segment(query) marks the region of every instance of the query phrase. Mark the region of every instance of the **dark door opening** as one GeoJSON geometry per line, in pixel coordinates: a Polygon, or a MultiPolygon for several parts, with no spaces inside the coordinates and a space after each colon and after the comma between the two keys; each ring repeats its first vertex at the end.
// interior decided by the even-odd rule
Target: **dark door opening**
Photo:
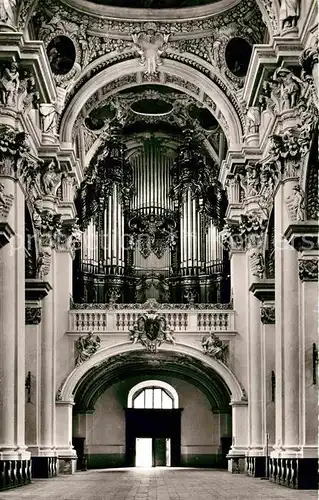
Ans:
{"type": "Polygon", "coordinates": [[[144,409],[126,409],[126,465],[132,467],[137,466],[141,467],[164,466],[180,466],[181,444],[181,409],[168,410],[144,409]]]}

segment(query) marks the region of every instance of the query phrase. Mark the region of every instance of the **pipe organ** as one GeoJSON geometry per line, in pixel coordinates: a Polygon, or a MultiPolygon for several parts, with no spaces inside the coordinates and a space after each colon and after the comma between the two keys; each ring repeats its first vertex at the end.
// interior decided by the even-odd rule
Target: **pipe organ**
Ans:
{"type": "Polygon", "coordinates": [[[222,220],[225,201],[217,179],[216,167],[209,165],[206,159],[192,143],[193,138],[189,138],[176,150],[169,149],[155,137],[146,140],[128,157],[124,148],[118,144],[106,144],[105,149],[94,158],[80,191],[78,208],[83,231],[82,249],[75,262],[77,279],[75,291],[86,302],[144,302],[149,298],[154,298],[159,302],[215,302],[217,298],[223,301],[229,300],[226,279],[227,272],[223,250],[219,242],[219,227],[222,220]],[[224,293],[219,289],[224,279],[224,293]]]}

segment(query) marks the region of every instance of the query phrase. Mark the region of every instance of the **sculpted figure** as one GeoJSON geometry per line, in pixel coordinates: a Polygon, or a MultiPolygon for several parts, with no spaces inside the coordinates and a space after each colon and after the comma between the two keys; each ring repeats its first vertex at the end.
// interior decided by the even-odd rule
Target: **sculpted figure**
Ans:
{"type": "Polygon", "coordinates": [[[279,17],[280,17],[281,25],[283,30],[295,27],[297,26],[297,22],[299,18],[300,14],[300,0],[281,0],[280,12],[279,17]]]}
{"type": "Polygon", "coordinates": [[[167,47],[168,40],[170,35],[168,34],[157,33],[153,30],[149,30],[146,32],[141,32],[137,34],[132,34],[132,37],[135,49],[140,56],[140,65],[146,65],[146,69],[145,73],[148,75],[152,75],[157,73],[158,66],[162,64],[161,57],[164,53],[167,47]]]}
{"type": "Polygon", "coordinates": [[[260,112],[258,107],[251,107],[247,109],[246,120],[246,134],[250,134],[257,133],[259,132],[260,120],[260,112]]]}
{"type": "Polygon", "coordinates": [[[53,159],[46,168],[45,172],[43,173],[41,177],[41,181],[42,189],[45,195],[54,195],[55,187],[56,189],[57,185],[61,179],[61,175],[63,175],[59,172],[56,172],[56,165],[53,159]]]}
{"type": "Polygon", "coordinates": [[[86,337],[81,336],[76,342],[76,347],[78,354],[75,363],[76,367],[88,359],[99,349],[101,342],[100,337],[94,337],[92,332],[89,332],[86,337]]]}
{"type": "Polygon", "coordinates": [[[0,96],[2,104],[8,106],[15,106],[17,101],[17,97],[19,86],[19,80],[18,65],[14,60],[9,67],[4,67],[1,75],[0,82],[0,96]]]}
{"type": "Polygon", "coordinates": [[[41,105],[40,106],[40,112],[42,124],[42,128],[43,132],[48,134],[57,135],[57,115],[56,106],[53,104],[43,104],[41,105]]]}
{"type": "Polygon", "coordinates": [[[16,0],[0,0],[0,23],[12,25],[14,26],[15,24],[15,18],[16,4],[16,0]]]}
{"type": "Polygon", "coordinates": [[[286,201],[287,208],[291,219],[297,221],[303,221],[305,218],[305,202],[304,195],[300,186],[299,185],[295,185],[292,190],[293,191],[292,195],[287,198],[286,201]]]}
{"type": "Polygon", "coordinates": [[[216,336],[214,332],[210,332],[210,336],[204,336],[202,340],[202,346],[205,354],[207,354],[212,357],[216,359],[221,361],[226,364],[227,358],[228,348],[227,344],[223,344],[223,343],[218,336],[216,336]]]}
{"type": "Polygon", "coordinates": [[[274,73],[273,77],[273,81],[279,84],[281,88],[282,108],[285,109],[290,109],[294,108],[297,104],[300,96],[301,90],[301,80],[294,75],[288,68],[281,66],[274,73]]]}

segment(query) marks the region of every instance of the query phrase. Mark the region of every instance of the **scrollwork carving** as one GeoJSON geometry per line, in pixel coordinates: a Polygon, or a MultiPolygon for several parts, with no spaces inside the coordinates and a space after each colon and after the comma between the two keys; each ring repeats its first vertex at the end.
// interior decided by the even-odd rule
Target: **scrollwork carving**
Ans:
{"type": "Polygon", "coordinates": [[[275,307],[273,306],[262,306],[261,309],[261,322],[264,324],[275,324],[275,307]]]}
{"type": "Polygon", "coordinates": [[[26,307],[25,310],[25,324],[28,325],[36,325],[40,323],[41,322],[42,314],[42,308],[40,307],[26,307]]]}
{"type": "Polygon", "coordinates": [[[316,259],[299,259],[299,277],[301,281],[318,281],[318,259],[314,258],[316,259]]]}

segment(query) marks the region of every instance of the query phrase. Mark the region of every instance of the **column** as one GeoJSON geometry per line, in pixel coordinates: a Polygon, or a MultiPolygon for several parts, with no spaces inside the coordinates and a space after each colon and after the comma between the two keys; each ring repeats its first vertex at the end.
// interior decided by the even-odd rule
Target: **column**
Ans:
{"type": "Polygon", "coordinates": [[[25,287],[24,214],[24,194],[20,184],[10,174],[1,177],[1,182],[4,186],[2,194],[5,198],[9,212],[6,216],[2,211],[0,222],[0,322],[1,326],[0,343],[0,411],[1,415],[0,434],[0,490],[24,484],[30,481],[30,453],[26,451],[25,440],[25,319],[25,287]]]}
{"type": "Polygon", "coordinates": [[[57,475],[57,454],[55,448],[55,404],[56,382],[56,336],[55,313],[55,302],[56,298],[55,279],[56,253],[55,249],[48,245],[42,248],[51,255],[50,267],[46,276],[46,279],[53,288],[43,300],[42,303],[41,342],[40,369],[40,421],[39,444],[38,449],[32,453],[32,468],[34,477],[40,477],[49,478],[57,475]]]}
{"type": "Polygon", "coordinates": [[[249,388],[248,392],[249,406],[249,443],[247,455],[247,468],[248,474],[257,477],[263,477],[265,473],[264,438],[262,423],[262,352],[261,331],[260,302],[256,296],[252,293],[252,287],[256,281],[259,281],[257,276],[255,275],[256,271],[254,261],[261,250],[255,247],[248,249],[247,256],[248,279],[250,292],[248,298],[248,315],[249,319],[248,330],[249,334],[248,343],[248,356],[249,362],[248,366],[249,374],[249,388]]]}

